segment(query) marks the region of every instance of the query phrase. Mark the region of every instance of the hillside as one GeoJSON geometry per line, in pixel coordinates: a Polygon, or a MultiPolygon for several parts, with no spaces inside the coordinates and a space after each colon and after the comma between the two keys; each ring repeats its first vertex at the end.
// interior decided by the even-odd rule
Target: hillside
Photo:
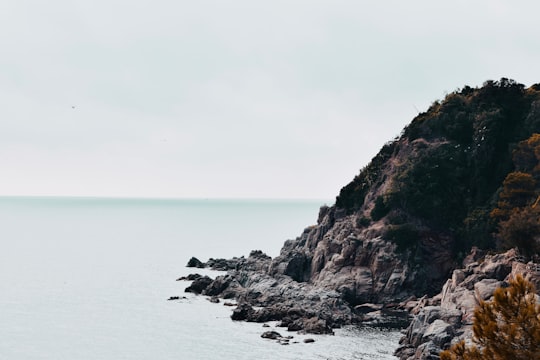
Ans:
{"type": "Polygon", "coordinates": [[[523,255],[532,258],[538,256],[540,195],[540,84],[526,88],[512,80],[502,79],[498,81],[488,81],[480,88],[465,87],[436,102],[424,113],[418,115],[403,131],[399,137],[387,143],[366,167],[348,184],[342,188],[333,206],[321,208],[317,224],[308,228],[296,239],[286,241],[279,256],[272,259],[256,251],[247,259],[209,261],[208,266],[228,270],[228,274],[214,280],[206,279],[196,291],[204,294],[238,299],[240,303],[234,318],[252,321],[281,320],[284,327],[329,333],[331,327],[349,323],[378,320],[399,310],[408,310],[415,299],[436,294],[473,247],[499,252],[517,246],[523,255]]]}
{"type": "MultiPolygon", "coordinates": [[[[421,296],[438,292],[446,279],[473,246],[495,250],[503,248],[495,235],[498,220],[490,216],[499,203],[498,194],[502,191],[505,178],[517,168],[512,158],[518,145],[540,131],[540,84],[527,88],[511,80],[487,81],[483,87],[474,89],[467,86],[434,103],[426,112],[419,115],[404,129],[400,137],[386,144],[368,165],[348,184],[342,188],[333,207],[322,209],[318,225],[308,230],[297,240],[286,243],[280,257],[273,262],[295,260],[296,266],[284,271],[298,280],[326,284],[339,284],[341,291],[352,304],[397,300],[400,294],[421,296]],[[342,272],[346,274],[343,282],[339,281],[342,272]]],[[[532,151],[531,169],[538,165],[540,150],[538,146],[535,159],[532,151]]],[[[539,194],[540,181],[537,181],[529,199],[539,194]]],[[[537,170],[534,177],[540,180],[537,170]]]]}
{"type": "Polygon", "coordinates": [[[375,158],[360,173],[352,182],[342,188],[336,200],[336,208],[343,209],[349,214],[362,214],[365,225],[386,216],[386,225],[402,225],[397,223],[410,223],[450,235],[457,241],[452,250],[466,252],[474,245],[494,249],[495,244],[491,235],[494,229],[488,214],[497,206],[497,196],[507,175],[516,168],[511,158],[519,142],[540,131],[540,84],[527,89],[522,85],[510,80],[503,79],[497,82],[488,81],[479,90],[467,87],[448,95],[443,101],[434,103],[427,112],[420,114],[404,129],[400,138],[386,144],[375,158]]]}

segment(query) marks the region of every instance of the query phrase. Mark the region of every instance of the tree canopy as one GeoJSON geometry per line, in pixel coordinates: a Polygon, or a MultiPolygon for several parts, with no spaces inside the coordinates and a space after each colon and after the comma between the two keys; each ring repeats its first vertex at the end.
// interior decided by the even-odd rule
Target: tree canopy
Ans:
{"type": "Polygon", "coordinates": [[[540,86],[527,87],[512,80],[504,78],[498,81],[488,81],[480,88],[465,87],[448,95],[441,101],[434,102],[428,110],[418,115],[395,140],[386,144],[367,166],[362,169],[352,182],[342,188],[335,205],[350,214],[368,208],[375,209],[368,220],[377,221],[386,216],[403,214],[412,225],[440,233],[448,234],[456,240],[452,250],[456,253],[468,251],[472,246],[495,249],[498,244],[492,234],[496,233],[498,224],[509,219],[514,209],[528,205],[539,195],[540,177],[540,86]],[[388,187],[376,197],[369,196],[390,177],[394,179],[392,187],[388,187]],[[373,199],[377,202],[372,206],[366,199],[373,199]]]}

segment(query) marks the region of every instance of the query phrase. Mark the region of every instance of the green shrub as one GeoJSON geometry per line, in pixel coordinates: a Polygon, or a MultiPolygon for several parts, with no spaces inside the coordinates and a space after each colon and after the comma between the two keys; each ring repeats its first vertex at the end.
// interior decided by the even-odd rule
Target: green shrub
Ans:
{"type": "Polygon", "coordinates": [[[370,214],[371,218],[375,221],[377,221],[386,216],[391,209],[390,207],[385,200],[383,196],[378,196],[375,202],[374,208],[372,210],[370,214]]]}
{"type": "Polygon", "coordinates": [[[394,242],[397,246],[397,252],[403,252],[409,249],[413,250],[417,246],[419,238],[419,232],[413,225],[409,224],[405,224],[401,225],[393,225],[389,227],[383,236],[384,239],[390,241],[394,242]]]}
{"type": "Polygon", "coordinates": [[[371,221],[368,217],[363,216],[356,218],[356,224],[357,228],[361,228],[366,227],[369,225],[370,225],[371,221]]]}

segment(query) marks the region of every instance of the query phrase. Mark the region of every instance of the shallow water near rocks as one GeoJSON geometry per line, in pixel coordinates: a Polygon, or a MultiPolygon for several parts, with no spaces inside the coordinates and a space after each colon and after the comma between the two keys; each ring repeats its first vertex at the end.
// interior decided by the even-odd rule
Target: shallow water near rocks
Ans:
{"type": "Polygon", "coordinates": [[[216,359],[396,359],[391,355],[398,344],[399,332],[367,328],[339,328],[334,336],[298,335],[276,327],[265,328],[258,324],[231,321],[229,317],[232,309],[221,304],[212,304],[204,297],[183,293],[188,282],[174,280],[195,271],[184,266],[193,255],[204,261],[211,257],[247,256],[252,249],[259,249],[276,257],[283,242],[300,234],[304,228],[316,221],[318,209],[323,202],[307,201],[161,200],[70,198],[0,198],[0,241],[2,247],[0,261],[0,358],[14,360],[21,359],[216,359]],[[265,330],[276,330],[285,336],[292,335],[291,344],[287,346],[259,337],[265,330]],[[304,344],[303,338],[315,338],[315,343],[304,344]],[[166,301],[170,296],[180,296],[180,300],[166,301]]]}

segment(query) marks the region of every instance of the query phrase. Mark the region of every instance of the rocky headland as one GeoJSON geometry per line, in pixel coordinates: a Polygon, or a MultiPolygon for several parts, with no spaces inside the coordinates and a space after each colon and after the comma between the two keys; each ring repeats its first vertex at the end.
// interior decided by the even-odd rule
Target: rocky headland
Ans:
{"type": "Polygon", "coordinates": [[[510,80],[502,79],[497,82],[486,82],[482,88],[466,87],[433,104],[428,111],[417,116],[394,141],[387,143],[368,165],[348,184],[341,189],[334,205],[321,207],[316,224],[308,227],[295,239],[286,241],[279,255],[272,259],[260,251],[254,251],[247,257],[228,259],[211,259],[204,263],[194,258],[188,264],[194,268],[209,268],[228,272],[213,279],[203,276],[191,276],[192,284],[185,290],[215,298],[234,299],[237,305],[232,314],[232,319],[258,322],[277,321],[289,330],[330,335],[334,328],[347,324],[365,323],[406,328],[396,355],[403,360],[438,359],[438,353],[460,338],[470,339],[472,315],[478,301],[490,298],[494,290],[519,271],[527,274],[527,262],[540,252],[538,218],[531,205],[540,194],[540,134],[540,102],[540,84],[527,88],[510,80]],[[527,215],[528,242],[512,243],[511,232],[501,234],[501,225],[514,213],[527,215]],[[516,201],[506,179],[517,171],[528,179],[526,191],[520,191],[516,201]],[[518,248],[527,258],[518,256],[514,247],[518,248]]]}

